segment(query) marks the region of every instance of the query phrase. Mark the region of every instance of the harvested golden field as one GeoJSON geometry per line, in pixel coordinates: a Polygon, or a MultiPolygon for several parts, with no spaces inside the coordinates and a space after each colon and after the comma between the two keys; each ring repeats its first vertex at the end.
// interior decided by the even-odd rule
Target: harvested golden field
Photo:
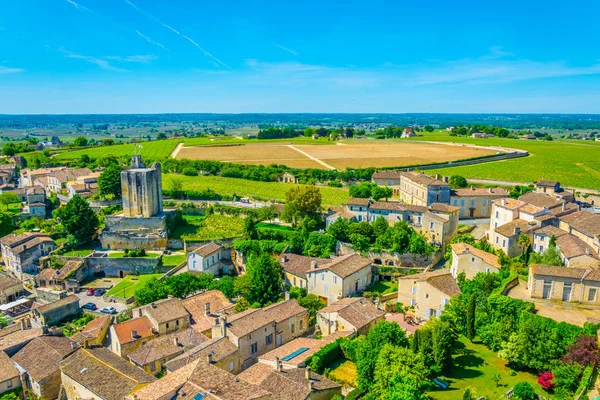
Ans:
{"type": "Polygon", "coordinates": [[[213,160],[249,164],[281,164],[294,168],[326,168],[342,170],[346,168],[389,167],[436,163],[484,156],[494,154],[496,150],[465,146],[456,146],[443,144],[410,142],[400,143],[379,142],[371,143],[339,143],[328,145],[251,144],[226,146],[193,146],[183,147],[176,158],[213,160]]]}

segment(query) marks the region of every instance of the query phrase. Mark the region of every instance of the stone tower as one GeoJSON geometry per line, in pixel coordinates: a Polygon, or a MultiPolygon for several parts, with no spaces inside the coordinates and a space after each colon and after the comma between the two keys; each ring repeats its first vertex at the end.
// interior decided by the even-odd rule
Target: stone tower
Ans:
{"type": "Polygon", "coordinates": [[[155,216],[163,211],[162,204],[162,184],[160,164],[154,163],[151,168],[147,168],[142,160],[141,155],[132,155],[132,161],[131,168],[121,172],[122,199],[123,213],[123,217],[140,217],[147,218],[155,216]]]}

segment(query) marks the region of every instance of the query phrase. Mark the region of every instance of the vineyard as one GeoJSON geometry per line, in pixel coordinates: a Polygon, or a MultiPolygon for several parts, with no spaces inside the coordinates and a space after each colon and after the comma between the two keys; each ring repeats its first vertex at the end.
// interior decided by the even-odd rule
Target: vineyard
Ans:
{"type": "Polygon", "coordinates": [[[173,235],[174,238],[179,238],[186,241],[194,241],[198,242],[238,237],[242,236],[244,227],[244,220],[239,218],[215,214],[206,216],[183,216],[187,224],[178,226],[173,235]]]}
{"type": "Polygon", "coordinates": [[[84,155],[88,155],[90,158],[95,159],[112,155],[118,157],[123,157],[133,155],[137,150],[145,158],[149,160],[159,160],[167,158],[175,148],[179,142],[178,140],[162,140],[158,141],[146,142],[141,143],[142,148],[136,149],[134,144],[125,144],[99,147],[76,150],[68,152],[64,152],[56,155],[56,159],[61,160],[68,160],[77,159],[84,155]]]}

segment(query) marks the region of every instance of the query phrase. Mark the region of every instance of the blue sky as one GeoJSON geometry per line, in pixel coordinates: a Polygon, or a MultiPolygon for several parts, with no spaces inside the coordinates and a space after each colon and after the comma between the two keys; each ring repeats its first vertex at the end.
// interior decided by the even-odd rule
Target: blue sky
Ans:
{"type": "Polygon", "coordinates": [[[183,112],[375,112],[387,113],[424,112],[503,112],[600,113],[600,32],[597,21],[600,5],[596,0],[582,1],[528,0],[495,2],[458,0],[454,1],[306,1],[90,0],[6,0],[0,3],[0,113],[138,113],[183,112]]]}

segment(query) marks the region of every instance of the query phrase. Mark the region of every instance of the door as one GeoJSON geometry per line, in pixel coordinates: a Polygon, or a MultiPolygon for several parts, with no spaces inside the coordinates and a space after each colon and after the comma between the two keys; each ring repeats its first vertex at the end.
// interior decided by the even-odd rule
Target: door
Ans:
{"type": "Polygon", "coordinates": [[[572,288],[570,284],[565,284],[563,291],[562,301],[570,301],[571,294],[571,290],[572,288]]]}
{"type": "Polygon", "coordinates": [[[277,337],[277,345],[280,346],[282,345],[282,334],[278,334],[277,337]]]}
{"type": "Polygon", "coordinates": [[[355,292],[358,292],[359,290],[359,282],[357,282],[359,281],[355,282],[355,292]]]}
{"type": "Polygon", "coordinates": [[[551,288],[551,284],[549,284],[545,283],[543,287],[543,294],[542,298],[544,299],[548,299],[550,298],[551,288]]]}
{"type": "Polygon", "coordinates": [[[474,217],[474,213],[475,209],[473,208],[472,207],[469,211],[469,215],[472,219],[474,217]]]}

